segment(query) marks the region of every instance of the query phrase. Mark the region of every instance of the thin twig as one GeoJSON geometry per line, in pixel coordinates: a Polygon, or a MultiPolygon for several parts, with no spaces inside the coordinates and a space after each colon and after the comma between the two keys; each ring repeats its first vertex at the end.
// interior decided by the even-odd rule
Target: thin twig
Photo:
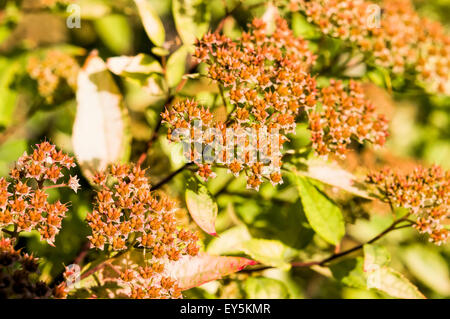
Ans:
{"type": "Polygon", "coordinates": [[[193,165],[193,163],[191,162],[184,165],[175,171],[173,172],[158,183],[151,188],[152,191],[160,189],[163,186],[169,182],[175,177],[189,167],[193,165]]]}

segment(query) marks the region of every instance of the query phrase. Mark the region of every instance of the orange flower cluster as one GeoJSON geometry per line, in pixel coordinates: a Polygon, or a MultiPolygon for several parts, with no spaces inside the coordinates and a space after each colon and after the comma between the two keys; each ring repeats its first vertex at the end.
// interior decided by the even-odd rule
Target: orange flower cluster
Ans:
{"type": "Polygon", "coordinates": [[[417,76],[418,80],[424,84],[430,91],[450,94],[450,37],[439,23],[433,22],[419,16],[410,0],[382,0],[381,8],[383,9],[381,17],[374,16],[378,13],[374,2],[363,0],[317,0],[313,1],[297,0],[290,0],[291,10],[296,11],[300,9],[304,12],[310,21],[318,25],[323,32],[331,36],[356,43],[363,51],[373,55],[376,64],[391,69],[393,73],[402,74],[411,69],[417,76]],[[379,17],[379,27],[376,22],[379,17]]]}
{"type": "Polygon", "coordinates": [[[154,260],[152,261],[145,261],[144,266],[139,266],[135,264],[124,268],[120,272],[119,284],[126,289],[121,292],[130,298],[135,299],[177,299],[182,298],[182,290],[178,285],[176,280],[171,277],[167,274],[165,262],[154,260]]]}
{"type": "MultiPolygon", "coordinates": [[[[52,246],[56,236],[60,231],[62,219],[66,216],[67,206],[59,201],[53,203],[49,203],[44,184],[48,182],[55,184],[64,177],[64,170],[69,170],[75,166],[73,159],[61,151],[57,151],[54,145],[47,142],[43,142],[36,147],[31,155],[24,154],[18,161],[10,174],[12,182],[8,182],[5,178],[0,178],[0,229],[13,224],[16,232],[36,230],[40,233],[41,239],[45,240],[52,246]]],[[[76,193],[79,187],[77,176],[70,178],[67,184],[58,184],[57,187],[71,187],[76,193]]]]}
{"type": "Polygon", "coordinates": [[[50,50],[43,59],[32,57],[28,60],[27,70],[32,79],[36,80],[38,84],[38,90],[40,95],[45,98],[48,103],[53,102],[55,92],[57,91],[61,84],[65,82],[72,90],[76,90],[78,71],[79,73],[79,66],[76,60],[72,56],[57,50],[50,50]]]}
{"type": "Polygon", "coordinates": [[[161,298],[170,296],[176,298],[180,297],[180,292],[175,284],[163,275],[165,264],[172,261],[178,261],[183,255],[197,256],[199,249],[197,244],[198,236],[192,232],[177,228],[174,202],[152,191],[144,170],[126,164],[113,166],[105,173],[97,173],[93,181],[100,189],[97,194],[96,201],[96,209],[86,217],[93,234],[88,237],[94,248],[103,249],[107,244],[114,250],[120,251],[136,244],[143,249],[146,254],[150,254],[146,261],[148,265],[142,268],[133,270],[128,268],[121,272],[121,281],[130,285],[129,296],[133,298],[161,298]]]}
{"type": "Polygon", "coordinates": [[[448,224],[450,204],[450,171],[445,171],[437,165],[427,169],[420,167],[416,168],[412,173],[406,175],[402,175],[395,173],[388,169],[368,175],[367,180],[368,182],[377,186],[379,190],[386,198],[390,202],[395,205],[407,208],[417,219],[414,227],[421,233],[426,233],[430,235],[430,240],[438,244],[444,243],[450,237],[450,232],[446,227],[448,224]]]}
{"type": "Polygon", "coordinates": [[[387,130],[388,128],[387,121],[384,116],[375,114],[375,106],[365,99],[364,92],[360,83],[351,81],[347,87],[340,81],[331,80],[330,86],[322,89],[320,93],[321,110],[314,110],[309,113],[310,128],[312,135],[313,147],[318,155],[325,156],[330,153],[335,153],[344,156],[352,137],[361,143],[367,141],[380,146],[384,144],[388,135],[387,130]]]}
{"type": "Polygon", "coordinates": [[[248,33],[244,32],[240,40],[235,42],[224,36],[216,33],[205,35],[203,39],[198,42],[195,55],[200,62],[208,63],[208,77],[229,89],[227,93],[230,103],[234,105],[235,109],[232,115],[237,122],[249,126],[264,125],[288,132],[294,131],[296,114],[304,107],[315,107],[316,82],[309,72],[316,58],[308,48],[308,42],[302,39],[294,37],[285,20],[278,18],[276,22],[276,28],[272,35],[266,32],[266,25],[261,19],[254,19],[248,33]]]}
{"type": "MultiPolygon", "coordinates": [[[[287,139],[286,134],[295,132],[296,118],[301,112],[308,115],[312,132],[313,147],[317,154],[326,156],[330,153],[343,154],[352,136],[360,142],[368,141],[382,145],[386,136],[386,121],[381,117],[374,116],[374,107],[365,101],[360,85],[352,81],[347,88],[340,82],[332,82],[331,86],[320,91],[317,86],[315,78],[309,72],[316,58],[308,48],[308,43],[303,39],[294,37],[285,20],[277,18],[275,31],[271,34],[267,33],[265,23],[259,19],[254,19],[248,33],[244,32],[240,40],[234,41],[217,33],[205,35],[203,39],[198,42],[195,55],[199,61],[208,64],[208,77],[226,89],[225,95],[235,108],[226,122],[215,122],[210,111],[201,107],[194,101],[185,101],[176,104],[162,114],[163,120],[169,124],[169,141],[180,141],[179,136],[173,136],[174,129],[190,129],[190,140],[197,142],[201,141],[209,147],[215,143],[220,144],[221,152],[216,156],[233,174],[238,175],[242,171],[247,172],[249,188],[258,189],[264,177],[275,185],[281,183],[282,148],[287,139]],[[244,156],[232,161],[225,160],[235,156],[233,147],[229,147],[227,133],[228,129],[237,132],[236,136],[241,136],[246,129],[252,129],[256,132],[254,140],[237,138],[232,144],[245,149],[244,156]],[[250,160],[250,154],[255,150],[265,149],[265,159],[258,156],[257,160],[250,160]],[[195,135],[194,121],[201,122],[200,130],[206,134],[195,135]],[[220,134],[209,134],[209,128],[213,128],[220,134]]],[[[206,179],[213,174],[209,163],[205,164],[202,157],[202,150],[193,147],[187,158],[199,166],[198,174],[206,179]]]]}
{"type": "Polygon", "coordinates": [[[44,282],[37,280],[38,274],[38,260],[32,256],[23,253],[14,249],[11,239],[0,238],[0,299],[32,299],[55,298],[61,298],[65,297],[63,290],[59,286],[52,289],[44,282]]]}

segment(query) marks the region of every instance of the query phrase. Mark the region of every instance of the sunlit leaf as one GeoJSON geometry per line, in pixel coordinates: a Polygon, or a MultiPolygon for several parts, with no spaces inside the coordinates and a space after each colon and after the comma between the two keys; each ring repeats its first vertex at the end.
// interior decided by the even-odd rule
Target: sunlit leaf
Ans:
{"type": "Polygon", "coordinates": [[[208,190],[205,185],[201,183],[195,178],[191,178],[188,183],[185,196],[186,204],[190,214],[196,223],[200,228],[206,232],[211,235],[216,236],[215,223],[218,211],[218,207],[213,197],[208,190]]]}
{"type": "Polygon", "coordinates": [[[117,162],[123,159],[126,155],[128,147],[129,139],[127,132],[127,119],[126,111],[123,105],[122,96],[111,75],[107,70],[106,65],[95,51],[88,58],[78,78],[77,103],[77,112],[73,130],[72,142],[75,154],[85,174],[90,177],[94,171],[105,169],[109,164],[117,162]]]}
{"type": "Polygon", "coordinates": [[[162,46],[165,41],[165,30],[163,25],[158,15],[152,7],[149,1],[145,0],[134,0],[138,9],[145,30],[148,36],[153,43],[157,46],[162,46]]]}
{"type": "Polygon", "coordinates": [[[244,282],[244,289],[248,299],[285,299],[289,297],[288,290],[283,282],[275,279],[262,277],[257,278],[251,277],[244,282]]]}
{"type": "Polygon", "coordinates": [[[345,233],[345,223],[341,211],[335,204],[304,177],[299,175],[297,179],[299,193],[305,214],[311,226],[315,232],[328,242],[334,245],[338,245],[345,233]]]}
{"type": "Polygon", "coordinates": [[[181,80],[186,71],[186,63],[189,52],[189,48],[186,46],[182,46],[175,51],[175,52],[171,54],[167,61],[166,73],[167,82],[170,88],[177,86],[181,80]]]}
{"type": "Polygon", "coordinates": [[[379,290],[391,296],[396,298],[409,299],[424,299],[425,297],[407,278],[397,271],[391,268],[385,266],[373,272],[372,273],[373,279],[371,280],[372,286],[368,288],[374,288],[379,290]]]}
{"type": "Polygon", "coordinates": [[[208,5],[208,1],[196,0],[172,0],[172,10],[175,22],[176,28],[184,44],[189,45],[194,43],[197,38],[201,38],[208,29],[211,16],[208,5]]]}
{"type": "Polygon", "coordinates": [[[291,266],[289,260],[293,255],[295,251],[289,247],[285,246],[284,244],[279,241],[274,240],[256,239],[252,239],[247,241],[242,244],[243,250],[249,256],[265,265],[276,267],[283,269],[289,269],[291,266]]]}
{"type": "Polygon", "coordinates": [[[219,235],[210,242],[207,249],[208,253],[217,255],[228,254],[233,254],[237,253],[242,252],[242,244],[247,241],[251,239],[251,235],[247,229],[244,225],[240,225],[229,229],[219,235]]]}
{"type": "Polygon", "coordinates": [[[160,64],[157,60],[150,56],[142,53],[135,56],[123,56],[108,58],[107,63],[108,69],[115,74],[120,76],[124,76],[135,73],[147,75],[151,73],[162,73],[163,70],[160,64]]]}

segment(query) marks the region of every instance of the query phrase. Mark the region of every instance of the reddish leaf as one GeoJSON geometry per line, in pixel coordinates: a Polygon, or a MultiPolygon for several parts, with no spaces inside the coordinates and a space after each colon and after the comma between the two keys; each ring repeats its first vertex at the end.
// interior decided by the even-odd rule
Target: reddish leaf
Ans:
{"type": "Polygon", "coordinates": [[[196,257],[184,257],[178,261],[168,265],[167,270],[171,277],[176,278],[180,287],[185,290],[200,286],[208,282],[219,279],[230,274],[240,271],[248,266],[257,264],[257,262],[249,259],[238,257],[234,257],[214,256],[206,254],[202,254],[196,257]]]}

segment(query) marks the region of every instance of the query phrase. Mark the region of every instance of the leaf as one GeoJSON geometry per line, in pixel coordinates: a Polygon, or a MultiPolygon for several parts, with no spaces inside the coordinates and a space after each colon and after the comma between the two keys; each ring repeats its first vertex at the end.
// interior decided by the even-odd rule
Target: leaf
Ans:
{"type": "Polygon", "coordinates": [[[236,254],[243,251],[242,248],[242,243],[243,243],[251,239],[251,235],[247,229],[244,225],[240,225],[229,229],[222,233],[216,238],[213,239],[209,244],[207,250],[208,253],[216,255],[231,254],[236,254]]]}
{"type": "Polygon", "coordinates": [[[98,34],[106,46],[112,51],[116,54],[126,54],[130,52],[132,48],[132,30],[126,17],[122,15],[118,14],[111,14],[96,20],[95,21],[95,28],[98,34]]]}
{"type": "Polygon", "coordinates": [[[300,37],[307,39],[315,39],[319,37],[320,37],[320,32],[318,32],[318,30],[315,26],[308,22],[305,16],[298,12],[293,12],[292,17],[292,28],[295,35],[295,36],[300,37]]]}
{"type": "Polygon", "coordinates": [[[390,261],[390,255],[384,247],[375,245],[366,244],[364,247],[364,271],[366,275],[368,288],[374,288],[388,294],[389,295],[396,298],[411,299],[421,299],[425,298],[415,285],[414,285],[405,277],[401,273],[387,266],[390,261]]]}
{"type": "Polygon", "coordinates": [[[152,7],[148,0],[134,0],[138,9],[144,28],[150,40],[157,46],[162,46],[165,41],[165,30],[163,25],[158,15],[152,7]]]}
{"type": "Polygon", "coordinates": [[[168,58],[166,68],[166,74],[167,82],[170,88],[176,87],[182,79],[183,75],[185,74],[186,68],[186,62],[189,52],[189,48],[186,46],[181,46],[168,58]]]}
{"type": "Polygon", "coordinates": [[[244,282],[244,289],[249,299],[285,299],[289,298],[289,293],[287,288],[283,282],[275,279],[262,277],[257,278],[251,277],[244,282]]]}
{"type": "Polygon", "coordinates": [[[391,268],[385,266],[373,272],[372,275],[374,279],[371,280],[372,284],[371,288],[375,288],[391,296],[396,298],[409,299],[425,299],[425,296],[419,291],[417,287],[410,282],[407,278],[397,271],[391,268]]]}
{"type": "Polygon", "coordinates": [[[124,76],[131,75],[136,73],[141,74],[148,75],[152,73],[163,73],[163,70],[160,64],[157,60],[150,56],[142,53],[135,56],[123,56],[108,58],[107,63],[108,69],[115,74],[120,76],[124,76]]]}
{"type": "Polygon", "coordinates": [[[166,267],[169,275],[170,276],[178,281],[178,285],[184,290],[185,290],[200,286],[208,282],[219,279],[230,274],[240,271],[248,266],[257,264],[255,261],[240,257],[228,257],[216,256],[205,254],[200,254],[199,256],[195,257],[188,256],[182,257],[179,261],[171,263],[166,267]]]}
{"type": "Polygon", "coordinates": [[[450,282],[448,266],[445,259],[440,255],[438,251],[426,246],[416,244],[412,246],[406,247],[401,256],[409,270],[413,275],[423,283],[440,294],[446,296],[450,296],[450,282]]]}
{"type": "Polygon", "coordinates": [[[216,236],[215,223],[218,212],[218,208],[217,204],[205,185],[201,183],[195,178],[191,178],[188,182],[185,195],[186,202],[189,212],[196,223],[200,228],[212,236],[216,236]]]}
{"type": "Polygon", "coordinates": [[[13,118],[14,112],[16,105],[17,96],[18,96],[17,92],[11,89],[10,86],[14,79],[17,73],[20,69],[20,64],[18,60],[12,60],[4,58],[0,58],[0,97],[1,101],[0,106],[0,126],[9,126],[13,118]]]}
{"type": "Polygon", "coordinates": [[[345,233],[345,226],[342,214],[339,208],[327,197],[321,192],[304,177],[298,175],[297,180],[297,187],[305,213],[309,223],[316,233],[328,242],[334,245],[339,245],[340,241],[345,233]]]}
{"type": "Polygon", "coordinates": [[[308,161],[308,169],[305,173],[301,171],[298,173],[319,181],[328,185],[336,187],[344,190],[354,195],[364,198],[369,199],[373,199],[368,193],[365,189],[363,184],[358,182],[355,176],[349,172],[341,168],[336,164],[328,163],[320,160],[308,161]]]}
{"type": "Polygon", "coordinates": [[[209,9],[209,1],[197,0],[172,0],[172,10],[176,28],[184,44],[191,45],[195,43],[196,39],[201,38],[208,29],[211,18],[211,13],[209,9]]]}
{"type": "Polygon", "coordinates": [[[243,251],[254,259],[262,263],[262,264],[287,270],[291,268],[289,261],[295,251],[289,247],[285,245],[279,241],[274,240],[258,239],[252,239],[242,244],[243,251]]]}
{"type": "Polygon", "coordinates": [[[127,133],[127,117],[126,110],[123,105],[122,96],[111,75],[107,70],[106,65],[94,50],[88,58],[78,77],[77,104],[77,111],[76,118],[74,123],[72,141],[75,155],[85,174],[89,179],[96,170],[104,170],[108,165],[119,161],[126,157],[129,143],[129,137],[127,133]]]}
{"type": "Polygon", "coordinates": [[[366,244],[363,248],[364,252],[364,270],[366,271],[370,271],[370,270],[373,266],[374,265],[381,266],[385,266],[389,265],[390,261],[391,258],[389,252],[385,249],[387,248],[377,245],[366,244]]]}
{"type": "Polygon", "coordinates": [[[364,264],[364,258],[359,257],[355,259],[348,259],[333,265],[330,268],[334,278],[341,283],[346,286],[354,288],[367,289],[366,279],[363,268],[364,264]]]}

